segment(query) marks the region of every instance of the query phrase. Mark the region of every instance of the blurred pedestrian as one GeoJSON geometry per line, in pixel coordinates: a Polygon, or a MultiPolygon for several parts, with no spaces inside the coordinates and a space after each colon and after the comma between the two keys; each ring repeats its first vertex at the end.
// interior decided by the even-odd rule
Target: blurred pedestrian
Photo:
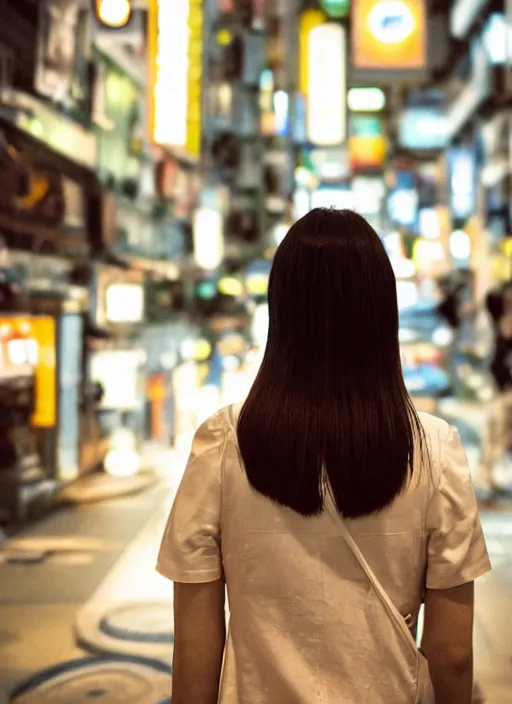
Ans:
{"type": "Polygon", "coordinates": [[[500,288],[489,292],[486,298],[486,308],[493,322],[494,328],[494,348],[489,368],[495,384],[496,395],[489,404],[486,422],[482,436],[482,444],[478,480],[487,489],[494,492],[498,489],[496,478],[496,470],[507,457],[512,447],[512,282],[508,281],[500,288]]]}
{"type": "Polygon", "coordinates": [[[175,630],[172,704],[310,704],[314,701],[332,704],[471,704],[473,684],[472,639],[474,580],[490,568],[467,463],[457,430],[440,419],[416,411],[405,389],[400,362],[396,284],[391,265],[377,234],[363,218],[349,211],[315,209],[293,225],[276,252],[269,284],[269,335],[262,366],[245,403],[220,410],[202,425],[195,436],[191,456],[164,535],[158,562],[159,571],[175,582],[175,630]],[[422,600],[426,603],[421,652],[413,636],[422,600]],[[227,585],[230,619],[227,635],[224,610],[227,585]]]}

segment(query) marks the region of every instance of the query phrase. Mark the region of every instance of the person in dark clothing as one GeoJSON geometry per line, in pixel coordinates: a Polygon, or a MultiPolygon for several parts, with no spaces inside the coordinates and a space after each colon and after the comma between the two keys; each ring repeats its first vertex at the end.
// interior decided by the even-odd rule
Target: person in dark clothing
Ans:
{"type": "Polygon", "coordinates": [[[486,308],[494,323],[495,337],[494,350],[490,366],[490,370],[497,388],[501,393],[512,388],[512,294],[512,282],[511,280],[498,289],[489,292],[485,302],[486,308]]]}

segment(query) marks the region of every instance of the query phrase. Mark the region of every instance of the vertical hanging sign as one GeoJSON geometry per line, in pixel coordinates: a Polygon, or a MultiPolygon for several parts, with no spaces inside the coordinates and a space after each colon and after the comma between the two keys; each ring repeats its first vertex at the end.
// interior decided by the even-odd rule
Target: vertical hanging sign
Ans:
{"type": "Polygon", "coordinates": [[[299,22],[299,91],[305,98],[307,96],[309,81],[309,36],[313,29],[326,22],[326,17],[324,13],[318,10],[307,10],[301,14],[299,22]]]}
{"type": "Polygon", "coordinates": [[[203,53],[203,0],[149,0],[148,25],[149,65],[149,78],[148,82],[150,114],[149,119],[151,141],[156,144],[173,148],[179,153],[198,159],[201,152],[203,53]]]}
{"type": "Polygon", "coordinates": [[[338,146],[346,141],[346,57],[347,53],[346,42],[346,30],[340,25],[333,22],[314,27],[309,34],[308,49],[309,58],[307,100],[307,131],[308,141],[319,146],[338,146]]]}

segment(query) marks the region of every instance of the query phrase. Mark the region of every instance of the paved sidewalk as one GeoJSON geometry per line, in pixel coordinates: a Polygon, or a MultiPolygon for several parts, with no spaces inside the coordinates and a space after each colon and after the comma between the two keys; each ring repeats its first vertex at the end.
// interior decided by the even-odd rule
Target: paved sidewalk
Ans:
{"type": "Polygon", "coordinates": [[[147,457],[151,459],[158,482],[140,493],[99,503],[63,507],[35,523],[28,526],[11,540],[5,541],[0,552],[0,704],[7,704],[13,687],[46,668],[90,655],[78,646],[75,629],[77,614],[116,566],[125,549],[133,543],[137,545],[138,537],[159,510],[169,493],[177,485],[172,479],[174,470],[178,476],[184,465],[184,458],[157,445],[146,448],[147,457]]]}

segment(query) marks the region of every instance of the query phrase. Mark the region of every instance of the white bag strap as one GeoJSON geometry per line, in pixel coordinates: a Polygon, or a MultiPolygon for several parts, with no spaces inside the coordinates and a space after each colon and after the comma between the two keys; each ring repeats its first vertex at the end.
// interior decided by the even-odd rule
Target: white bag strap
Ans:
{"type": "Polygon", "coordinates": [[[400,613],[379,581],[370,567],[361,551],[349,531],[343,519],[339,515],[340,524],[344,539],[365,573],[374,589],[387,611],[390,617],[395,624],[416,653],[418,652],[417,646],[404,618],[400,613]]]}

